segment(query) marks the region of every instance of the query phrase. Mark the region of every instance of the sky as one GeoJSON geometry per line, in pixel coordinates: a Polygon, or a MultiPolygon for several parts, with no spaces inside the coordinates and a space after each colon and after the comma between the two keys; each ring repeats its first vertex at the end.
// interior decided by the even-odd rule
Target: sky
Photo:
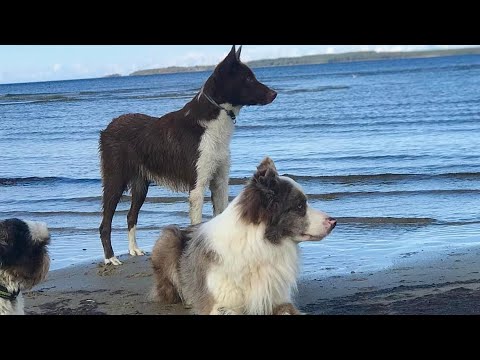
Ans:
{"type": "MultiPolygon", "coordinates": [[[[171,66],[187,66],[216,64],[227,54],[232,45],[0,45],[0,84],[26,82],[62,80],[99,77],[116,73],[123,75],[127,75],[137,70],[171,66]]],[[[243,45],[241,60],[248,61],[259,59],[357,51],[408,51],[473,47],[478,45],[243,45]]]]}

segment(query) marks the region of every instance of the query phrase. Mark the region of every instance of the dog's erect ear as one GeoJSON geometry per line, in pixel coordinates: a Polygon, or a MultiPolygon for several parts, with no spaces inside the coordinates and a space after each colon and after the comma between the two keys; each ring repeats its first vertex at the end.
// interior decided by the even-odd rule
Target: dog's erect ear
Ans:
{"type": "Polygon", "coordinates": [[[262,160],[262,161],[257,167],[257,172],[265,172],[269,169],[273,170],[278,176],[277,170],[273,161],[270,157],[267,157],[262,160]]]}
{"type": "Polygon", "coordinates": [[[242,47],[241,45],[236,52],[236,60],[240,62],[240,58],[242,47]]]}
{"type": "Polygon", "coordinates": [[[278,180],[278,174],[273,160],[268,157],[266,157],[260,164],[257,168],[257,170],[253,177],[253,181],[262,186],[266,190],[273,193],[271,195],[275,194],[277,191],[279,178],[278,180]]]}
{"type": "Polygon", "coordinates": [[[233,45],[230,52],[229,53],[226,58],[227,59],[231,60],[235,60],[236,58],[236,49],[235,45],[233,45]]]}

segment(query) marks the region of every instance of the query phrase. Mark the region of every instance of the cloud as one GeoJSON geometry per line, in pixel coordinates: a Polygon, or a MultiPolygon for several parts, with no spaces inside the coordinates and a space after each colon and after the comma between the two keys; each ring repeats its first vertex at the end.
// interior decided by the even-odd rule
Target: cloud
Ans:
{"type": "Polygon", "coordinates": [[[328,47],[326,51],[326,54],[333,54],[335,53],[335,49],[332,47],[328,47]]]}

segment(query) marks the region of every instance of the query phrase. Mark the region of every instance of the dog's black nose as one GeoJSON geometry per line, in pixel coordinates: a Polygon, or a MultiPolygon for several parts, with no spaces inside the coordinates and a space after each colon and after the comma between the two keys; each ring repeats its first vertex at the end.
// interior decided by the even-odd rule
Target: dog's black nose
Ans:
{"type": "Polygon", "coordinates": [[[330,217],[327,219],[331,227],[331,229],[335,228],[336,224],[337,224],[337,220],[334,218],[330,217]]]}
{"type": "Polygon", "coordinates": [[[273,101],[277,96],[277,92],[273,90],[270,90],[269,97],[270,102],[274,102],[273,101]]]}

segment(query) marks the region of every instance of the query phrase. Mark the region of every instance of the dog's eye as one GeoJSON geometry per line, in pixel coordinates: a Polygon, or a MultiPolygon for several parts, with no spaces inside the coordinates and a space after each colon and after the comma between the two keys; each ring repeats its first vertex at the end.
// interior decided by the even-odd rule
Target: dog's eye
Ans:
{"type": "Polygon", "coordinates": [[[297,209],[299,210],[303,210],[305,208],[305,204],[303,203],[301,203],[297,205],[297,209]]]}

